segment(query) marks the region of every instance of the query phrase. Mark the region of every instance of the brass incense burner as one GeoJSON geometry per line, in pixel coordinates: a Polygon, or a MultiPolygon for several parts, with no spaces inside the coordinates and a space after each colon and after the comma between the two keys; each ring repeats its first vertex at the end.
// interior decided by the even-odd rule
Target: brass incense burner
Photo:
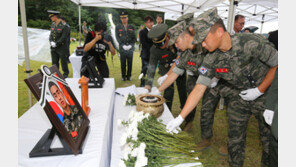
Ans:
{"type": "Polygon", "coordinates": [[[141,94],[136,97],[136,110],[139,111],[143,111],[144,113],[148,113],[158,118],[162,114],[164,110],[164,106],[163,103],[165,103],[165,99],[161,96],[145,94],[141,94]]]}

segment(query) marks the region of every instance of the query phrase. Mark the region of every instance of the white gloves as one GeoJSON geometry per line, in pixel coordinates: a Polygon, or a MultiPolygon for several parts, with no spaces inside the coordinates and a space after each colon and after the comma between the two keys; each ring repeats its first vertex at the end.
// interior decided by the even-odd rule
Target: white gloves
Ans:
{"type": "Polygon", "coordinates": [[[184,120],[181,116],[180,114],[178,117],[172,120],[168,123],[166,127],[168,133],[169,132],[178,133],[178,130],[180,130],[180,127],[179,127],[182,123],[184,120]]]}
{"type": "Polygon", "coordinates": [[[258,88],[257,86],[256,88],[246,89],[248,90],[241,91],[239,95],[240,95],[243,100],[248,101],[252,101],[259,97],[260,96],[264,94],[265,93],[261,93],[258,88]]]}
{"type": "Polygon", "coordinates": [[[130,45],[124,45],[122,46],[125,51],[126,49],[126,51],[131,49],[132,46],[130,45]]]}
{"type": "Polygon", "coordinates": [[[142,72],[138,77],[139,80],[142,79],[142,78],[144,74],[142,72]]]}
{"type": "Polygon", "coordinates": [[[273,120],[274,112],[274,111],[266,109],[263,114],[263,116],[265,120],[265,122],[269,125],[271,125],[273,120]]]}
{"type": "Polygon", "coordinates": [[[52,48],[55,48],[56,47],[56,43],[52,41],[51,40],[50,44],[52,48]]]}
{"type": "Polygon", "coordinates": [[[158,78],[157,83],[158,81],[159,86],[161,86],[164,81],[165,81],[168,76],[166,73],[164,76],[158,78]]]}
{"type": "Polygon", "coordinates": [[[157,88],[156,90],[151,92],[150,94],[153,95],[159,95],[160,97],[161,93],[157,88]]]}
{"type": "Polygon", "coordinates": [[[218,78],[214,77],[213,77],[211,81],[211,83],[210,87],[213,88],[216,86],[219,80],[218,78]]]}

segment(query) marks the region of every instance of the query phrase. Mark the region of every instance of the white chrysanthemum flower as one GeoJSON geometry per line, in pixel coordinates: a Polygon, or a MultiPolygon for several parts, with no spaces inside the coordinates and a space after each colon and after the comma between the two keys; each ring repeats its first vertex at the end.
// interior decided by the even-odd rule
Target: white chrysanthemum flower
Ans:
{"type": "Polygon", "coordinates": [[[144,116],[146,118],[147,118],[151,115],[149,113],[145,113],[144,116]]]}
{"type": "Polygon", "coordinates": [[[126,167],[126,166],[123,160],[120,160],[119,165],[119,167],[126,167]]]}
{"type": "Polygon", "coordinates": [[[123,120],[119,119],[118,118],[117,123],[118,128],[122,128],[123,126],[122,125],[122,121],[123,120]]]}
{"type": "Polygon", "coordinates": [[[120,144],[122,147],[125,143],[126,144],[127,137],[128,137],[127,133],[123,133],[120,139],[120,144]]]}
{"type": "Polygon", "coordinates": [[[147,165],[148,163],[148,158],[146,157],[137,157],[137,159],[135,163],[135,167],[143,167],[147,165]]]}
{"type": "Polygon", "coordinates": [[[123,101],[123,106],[126,106],[126,102],[128,97],[128,95],[125,95],[123,101]]]}
{"type": "Polygon", "coordinates": [[[123,150],[123,159],[126,160],[128,159],[128,155],[131,154],[132,150],[132,149],[128,143],[127,146],[126,144],[123,150]]]}
{"type": "Polygon", "coordinates": [[[131,153],[132,158],[133,157],[137,157],[139,148],[134,148],[131,153]]]}

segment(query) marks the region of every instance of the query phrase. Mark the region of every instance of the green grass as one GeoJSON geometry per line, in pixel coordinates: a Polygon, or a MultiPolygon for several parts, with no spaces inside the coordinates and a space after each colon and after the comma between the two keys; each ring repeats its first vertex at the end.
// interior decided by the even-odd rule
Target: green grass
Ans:
{"type": "MultiPolygon", "coordinates": [[[[204,166],[209,167],[228,167],[228,160],[226,156],[222,156],[218,153],[219,147],[227,142],[227,132],[228,126],[227,122],[226,111],[224,110],[221,111],[217,109],[215,115],[213,130],[213,134],[212,145],[210,149],[204,150],[199,158],[205,160],[204,166]]],[[[257,120],[252,116],[249,122],[245,155],[244,167],[255,167],[260,166],[261,154],[262,149],[259,136],[257,120]]],[[[113,62],[111,54],[107,57],[107,62],[110,72],[110,77],[115,79],[115,87],[125,87],[134,84],[138,87],[140,84],[140,80],[137,79],[140,73],[141,69],[141,60],[139,56],[139,52],[135,51],[133,59],[132,74],[132,81],[121,81],[120,61],[117,55],[113,56],[113,62]]],[[[28,88],[24,81],[26,74],[24,73],[25,65],[25,61],[23,66],[18,66],[18,118],[26,111],[30,108],[28,102],[28,88]]],[[[194,121],[193,128],[191,132],[194,136],[197,142],[201,141],[200,130],[199,122],[200,114],[201,103],[199,103],[194,121]]],[[[180,105],[178,97],[176,85],[175,86],[175,91],[172,109],[172,113],[175,118],[178,115],[180,111],[179,107],[180,105]]],[[[31,69],[34,71],[32,75],[36,74],[40,68],[41,64],[46,64],[47,66],[51,66],[51,63],[47,63],[34,61],[30,61],[31,65],[31,69]]],[[[71,53],[75,49],[79,42],[74,42],[76,43],[71,43],[70,49],[71,53]]],[[[68,65],[70,73],[69,77],[73,76],[72,68],[71,64],[68,65]]],[[[160,74],[156,74],[154,82],[154,85],[157,85],[156,81],[160,74]]],[[[37,103],[36,102],[36,98],[35,100],[33,96],[33,104],[37,103]]]]}

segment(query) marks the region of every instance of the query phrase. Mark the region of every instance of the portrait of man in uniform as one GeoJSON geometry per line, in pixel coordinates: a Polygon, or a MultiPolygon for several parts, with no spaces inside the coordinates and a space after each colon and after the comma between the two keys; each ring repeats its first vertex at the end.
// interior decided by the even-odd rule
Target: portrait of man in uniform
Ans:
{"type": "Polygon", "coordinates": [[[67,100],[64,93],[55,82],[49,80],[48,87],[51,95],[53,99],[51,102],[50,97],[46,97],[49,102],[51,106],[57,115],[60,121],[61,121],[68,132],[72,137],[76,137],[81,126],[83,121],[83,116],[81,112],[77,106],[72,101],[72,104],[69,102],[67,100]]]}

